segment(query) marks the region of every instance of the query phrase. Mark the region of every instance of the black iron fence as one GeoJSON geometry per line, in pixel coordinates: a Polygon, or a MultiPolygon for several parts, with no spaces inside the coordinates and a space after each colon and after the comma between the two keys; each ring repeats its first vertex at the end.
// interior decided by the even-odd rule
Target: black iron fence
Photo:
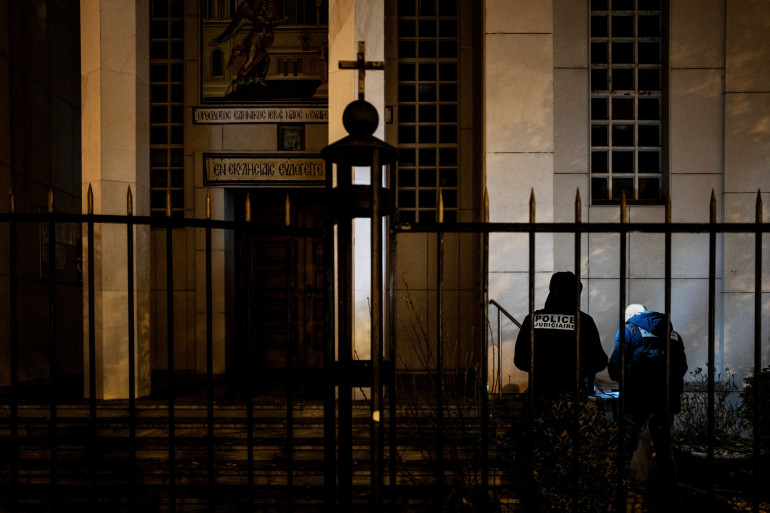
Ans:
{"type": "MultiPolygon", "coordinates": [[[[488,256],[488,235],[494,233],[520,233],[529,235],[529,315],[535,312],[536,233],[559,233],[574,234],[574,275],[581,276],[582,235],[601,233],[618,234],[619,262],[619,276],[628,277],[628,235],[632,233],[655,233],[664,235],[664,266],[665,312],[671,312],[672,267],[672,235],[682,233],[706,234],[709,240],[708,261],[708,326],[706,371],[700,386],[685,391],[685,406],[701,401],[704,407],[702,423],[704,433],[700,466],[705,470],[705,478],[698,480],[708,498],[708,504],[702,506],[704,512],[720,510],[715,496],[719,483],[715,453],[718,429],[740,430],[740,415],[744,417],[743,427],[750,426],[750,436],[738,444],[751,447],[750,456],[738,457],[732,469],[733,479],[742,480],[741,487],[746,496],[737,510],[764,511],[767,506],[767,490],[762,480],[767,471],[767,438],[761,398],[768,393],[767,387],[760,386],[762,363],[762,256],[763,234],[768,231],[768,225],[763,224],[761,193],[756,196],[755,223],[717,223],[717,200],[712,192],[709,223],[671,223],[671,200],[667,200],[664,223],[628,223],[625,197],[620,206],[620,223],[583,223],[581,217],[581,198],[578,190],[575,200],[575,219],[573,223],[536,223],[534,190],[530,199],[530,218],[528,223],[462,223],[451,226],[401,226],[397,231],[436,233],[439,248],[445,233],[478,233],[484,236],[484,257],[488,256]],[[740,410],[733,405],[732,413],[716,410],[717,402],[722,406],[730,402],[725,397],[725,386],[716,368],[715,355],[716,328],[717,236],[729,233],[754,234],[754,262],[753,379],[751,391],[740,394],[749,409],[740,410]],[[705,395],[705,399],[687,400],[692,393],[705,395]],[[735,477],[736,467],[743,471],[740,477],[735,477]]],[[[629,507],[628,483],[622,470],[626,456],[622,436],[626,422],[625,307],[627,292],[626,278],[619,281],[618,301],[618,331],[620,338],[620,379],[618,385],[617,403],[608,409],[616,421],[617,444],[615,458],[614,487],[604,486],[603,493],[616,495],[614,511],[622,511],[629,507]]],[[[561,486],[569,491],[563,502],[555,501],[557,509],[566,511],[595,510],[581,499],[583,483],[579,482],[579,474],[587,468],[579,453],[580,443],[591,444],[590,436],[575,435],[585,429],[584,416],[580,409],[566,408],[575,417],[571,444],[572,456],[567,460],[569,478],[573,483],[558,482],[550,484],[557,490],[561,486]]],[[[534,325],[530,325],[531,359],[528,391],[529,421],[535,424],[534,429],[543,428],[543,415],[535,411],[534,366],[535,340],[534,325]]],[[[495,300],[487,298],[497,314],[498,339],[496,347],[498,366],[501,359],[501,314],[520,327],[518,321],[495,300]]],[[[581,344],[578,314],[576,336],[575,398],[580,396],[582,384],[580,366],[581,344]]],[[[671,351],[668,345],[666,364],[666,391],[671,389],[671,351]]],[[[481,397],[482,418],[487,419],[489,394],[481,397]]],[[[666,412],[672,423],[674,418],[670,397],[667,393],[666,412]]],[[[578,281],[575,297],[578,312],[580,308],[581,287],[578,281]]],[[[488,440],[484,437],[480,441],[482,453],[486,454],[488,440]]],[[[500,392],[502,374],[498,367],[496,378],[500,392]]],[[[520,461],[536,466],[537,454],[533,459],[520,461]]],[[[662,501],[673,501],[672,494],[664,494],[662,501]]],[[[485,336],[484,350],[488,356],[489,345],[485,336]]],[[[545,486],[536,479],[529,484],[545,486]]],[[[560,436],[560,431],[548,442],[553,442],[560,436]]],[[[490,376],[485,366],[482,375],[490,376]]],[[[438,302],[443,300],[439,289],[438,302]]],[[[542,494],[534,500],[544,500],[542,494]]],[[[739,389],[730,389],[734,395],[739,389]]],[[[484,479],[482,488],[489,483],[484,479]]]]}
{"type": "MultiPolygon", "coordinates": [[[[0,225],[7,229],[8,285],[7,385],[4,389],[0,422],[2,507],[9,511],[63,510],[75,504],[95,510],[220,511],[335,511],[341,506],[363,510],[432,510],[436,507],[521,511],[521,466],[534,461],[519,419],[535,418],[526,394],[506,398],[501,392],[500,349],[497,345],[497,370],[488,368],[490,349],[502,338],[484,330],[477,341],[481,356],[477,393],[453,394],[442,364],[442,238],[451,233],[478,234],[486,263],[490,233],[517,233],[529,235],[529,314],[535,311],[536,234],[574,234],[574,273],[580,277],[583,234],[618,234],[620,276],[627,276],[627,235],[634,232],[664,234],[665,312],[671,312],[672,234],[701,233],[709,237],[708,361],[704,383],[706,399],[705,480],[700,484],[711,505],[720,493],[715,468],[718,381],[715,366],[717,254],[717,235],[729,233],[751,234],[755,237],[754,369],[762,369],[762,244],[769,225],[762,223],[762,202],[758,194],[755,223],[717,223],[715,198],[711,202],[709,223],[672,223],[668,204],[665,223],[627,223],[623,203],[620,223],[582,223],[578,194],[574,223],[536,223],[533,198],[528,223],[393,224],[390,231],[391,247],[403,233],[431,233],[437,238],[437,331],[434,394],[411,404],[397,393],[396,342],[392,336],[379,364],[347,367],[348,381],[342,381],[334,345],[326,342],[322,402],[298,398],[292,386],[304,370],[292,368],[292,343],[288,343],[282,393],[265,398],[251,391],[234,397],[217,394],[220,379],[213,367],[212,231],[260,231],[287,238],[325,239],[327,258],[334,253],[333,232],[254,224],[247,218],[235,221],[212,220],[208,205],[206,219],[153,218],[133,215],[130,190],[126,215],[67,214],[55,211],[51,197],[47,213],[16,213],[12,195],[9,212],[0,214],[0,225]],[[166,294],[166,318],[153,321],[165,324],[168,355],[163,394],[136,398],[135,304],[134,229],[138,225],[166,231],[166,291],[174,291],[172,233],[179,228],[201,230],[205,243],[205,375],[197,377],[198,394],[191,399],[189,380],[174,369],[174,293],[166,294]],[[108,224],[126,226],[128,398],[122,401],[97,400],[94,227],[108,224]],[[65,224],[80,226],[87,251],[85,262],[88,337],[84,357],[87,394],[64,398],[62,390],[69,377],[57,374],[57,302],[56,227],[65,224]],[[20,376],[28,360],[20,360],[18,320],[30,312],[21,309],[18,272],[20,232],[41,225],[47,230],[47,259],[48,375],[30,384],[20,376]],[[375,389],[361,405],[348,396],[344,405],[335,399],[336,388],[351,383],[366,388],[377,382],[389,395],[373,420],[369,400],[379,395],[375,389]],[[383,375],[375,381],[370,375],[376,366],[383,375]],[[497,388],[490,388],[490,375],[497,375],[497,388]]],[[[740,461],[742,496],[748,509],[759,512],[768,499],[763,477],[766,473],[764,390],[757,374],[747,404],[751,404],[749,454],[740,461]]],[[[616,511],[626,510],[628,498],[622,472],[615,472],[616,511]]],[[[622,431],[625,407],[624,376],[620,379],[614,429],[622,431]]],[[[578,465],[567,472],[575,483],[567,502],[576,507],[581,504],[578,465]]],[[[619,280],[618,325],[623,334],[626,280],[619,280]]],[[[624,465],[623,443],[616,442],[615,468],[624,465]]],[[[389,275],[388,282],[392,313],[393,279],[389,275]]],[[[504,309],[485,295],[485,303],[504,309]]],[[[290,304],[286,313],[289,328],[292,313],[290,304]]],[[[287,270],[292,256],[287,250],[287,270]]]]}

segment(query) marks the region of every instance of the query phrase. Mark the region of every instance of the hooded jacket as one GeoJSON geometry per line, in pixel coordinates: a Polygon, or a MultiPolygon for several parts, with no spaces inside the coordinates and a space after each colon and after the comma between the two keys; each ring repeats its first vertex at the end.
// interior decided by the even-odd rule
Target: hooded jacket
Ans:
{"type": "MultiPolygon", "coordinates": [[[[574,273],[555,273],[551,281],[550,292],[543,309],[535,311],[533,316],[527,315],[521,327],[516,341],[514,360],[516,367],[531,373],[531,352],[530,327],[534,322],[535,340],[535,351],[534,392],[538,398],[555,398],[559,393],[575,391],[576,324],[576,295],[578,286],[574,273]]],[[[592,316],[580,311],[580,337],[581,359],[580,376],[583,381],[605,368],[607,364],[607,356],[602,347],[598,331],[592,316]]]]}
{"type": "MultiPolygon", "coordinates": [[[[625,322],[625,337],[626,399],[630,408],[646,408],[656,406],[665,406],[666,390],[666,341],[667,331],[666,316],[660,312],[647,311],[636,314],[625,322]]],[[[670,371],[670,393],[672,413],[678,412],[683,385],[683,378],[687,370],[687,364],[682,339],[672,326],[670,333],[671,366],[670,371]]],[[[616,381],[621,381],[620,352],[620,331],[616,335],[616,344],[608,365],[609,377],[616,381]]]]}

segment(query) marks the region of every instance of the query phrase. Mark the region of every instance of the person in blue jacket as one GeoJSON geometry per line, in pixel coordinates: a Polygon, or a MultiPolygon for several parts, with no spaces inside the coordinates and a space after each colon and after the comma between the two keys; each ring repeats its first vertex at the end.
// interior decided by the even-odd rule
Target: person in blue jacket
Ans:
{"type": "MultiPolygon", "coordinates": [[[[623,437],[627,476],[633,454],[637,447],[642,432],[648,425],[655,450],[659,481],[665,485],[675,484],[675,476],[671,445],[672,416],[680,410],[680,398],[683,388],[683,379],[688,367],[681,337],[667,322],[665,314],[648,310],[641,303],[627,306],[625,317],[625,415],[625,426],[623,437]],[[667,347],[666,338],[670,333],[670,375],[668,392],[666,375],[667,363],[667,347]],[[667,396],[670,401],[670,417],[668,411],[667,396]]],[[[614,350],[609,360],[608,371],[611,379],[621,382],[620,332],[618,331],[614,350]]]]}
{"type": "MultiPolygon", "coordinates": [[[[552,276],[549,287],[549,293],[543,309],[535,311],[533,316],[527,315],[522,324],[515,345],[514,364],[521,370],[531,372],[531,342],[530,335],[531,325],[534,324],[535,342],[534,346],[535,350],[533,381],[535,400],[556,399],[563,393],[576,391],[576,346],[577,306],[576,295],[578,286],[582,288],[573,272],[557,272],[552,276]]],[[[607,364],[607,356],[602,347],[598,331],[593,318],[589,315],[580,311],[580,332],[581,362],[580,375],[586,393],[591,391],[594,375],[605,368],[607,364]]]]}

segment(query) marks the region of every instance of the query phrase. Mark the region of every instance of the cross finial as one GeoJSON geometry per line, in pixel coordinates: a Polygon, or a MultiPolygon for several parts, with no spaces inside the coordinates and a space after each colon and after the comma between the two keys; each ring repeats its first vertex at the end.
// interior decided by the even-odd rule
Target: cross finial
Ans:
{"type": "Polygon", "coordinates": [[[384,70],[384,63],[381,61],[365,61],[364,57],[365,51],[365,43],[362,41],[358,41],[358,51],[355,61],[339,61],[339,69],[358,69],[358,98],[364,100],[365,82],[365,70],[367,69],[384,70]]]}

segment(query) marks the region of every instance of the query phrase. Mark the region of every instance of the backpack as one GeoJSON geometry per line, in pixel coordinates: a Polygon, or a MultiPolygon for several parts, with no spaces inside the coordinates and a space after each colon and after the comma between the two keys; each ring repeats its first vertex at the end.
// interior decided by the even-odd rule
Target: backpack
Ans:
{"type": "Polygon", "coordinates": [[[666,384],[666,346],[665,339],[657,336],[650,332],[630,323],[626,323],[626,328],[634,342],[632,346],[628,348],[626,365],[627,379],[631,380],[636,389],[652,390],[666,384]]]}

